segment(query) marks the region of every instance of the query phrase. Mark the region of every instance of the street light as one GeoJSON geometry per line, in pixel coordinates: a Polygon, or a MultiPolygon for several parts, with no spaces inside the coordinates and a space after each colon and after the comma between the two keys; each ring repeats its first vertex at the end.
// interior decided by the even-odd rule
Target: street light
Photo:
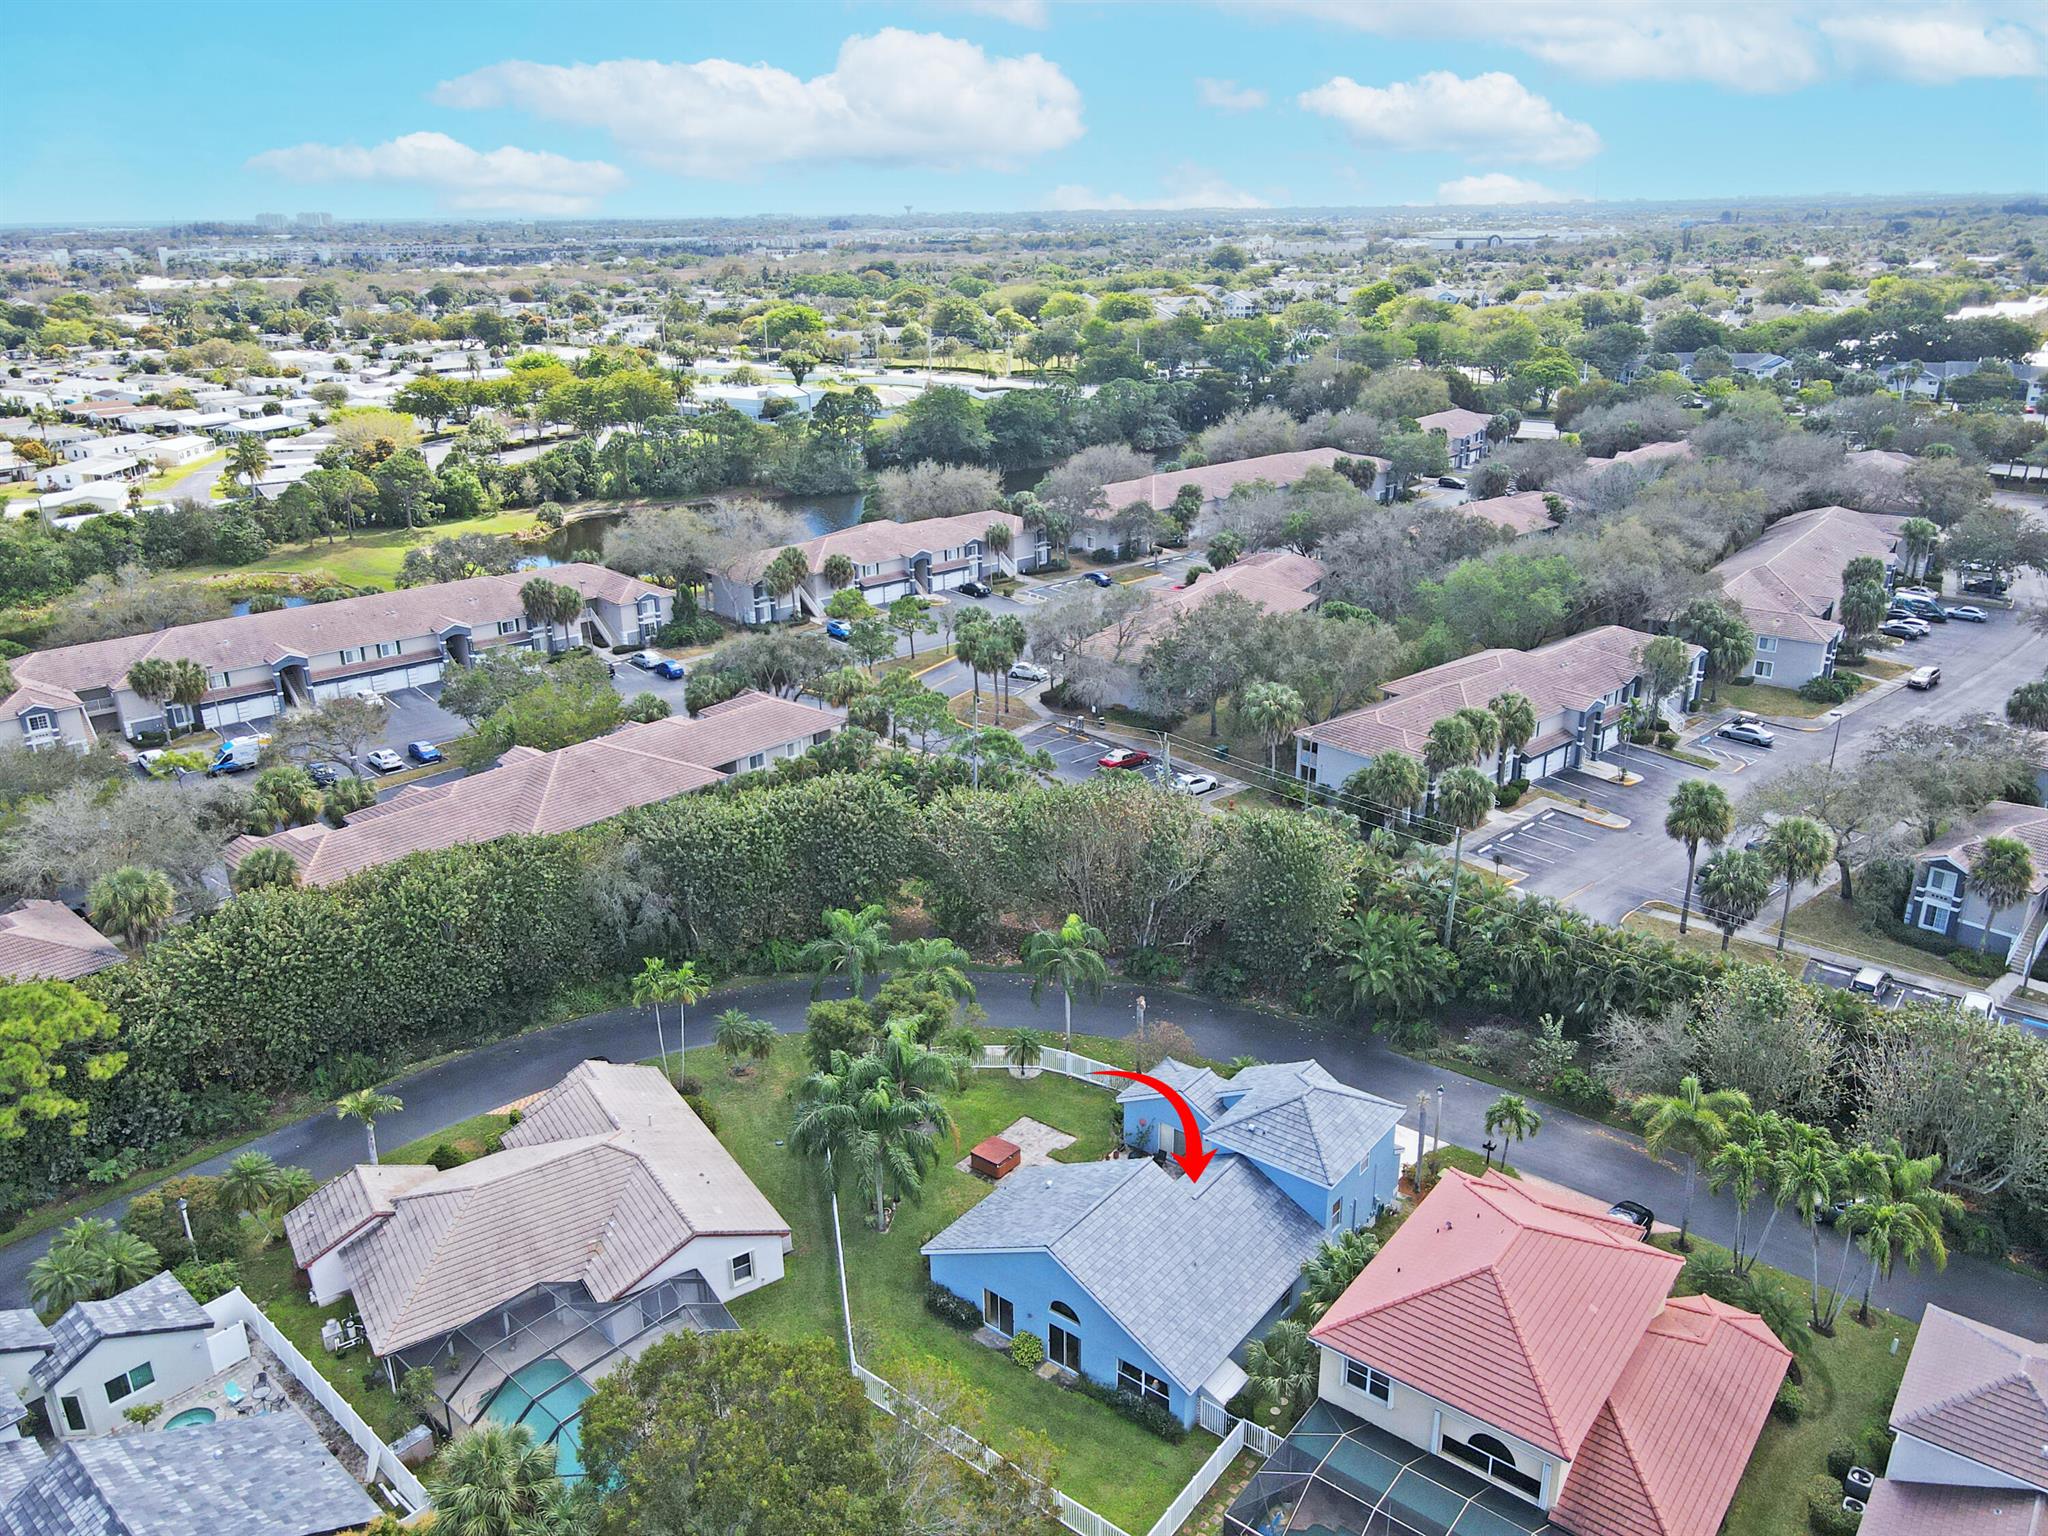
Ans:
{"type": "Polygon", "coordinates": [[[189,1200],[181,1195],[176,1202],[184,1232],[192,1249],[195,1262],[199,1260],[200,1256],[189,1218],[189,1200]]]}

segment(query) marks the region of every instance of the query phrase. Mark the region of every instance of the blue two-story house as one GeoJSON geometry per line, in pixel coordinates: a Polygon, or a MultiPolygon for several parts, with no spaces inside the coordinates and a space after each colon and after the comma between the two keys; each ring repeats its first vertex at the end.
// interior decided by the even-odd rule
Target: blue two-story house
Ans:
{"type": "MultiPolygon", "coordinates": [[[[1247,1069],[1232,1080],[1169,1059],[1152,1073],[1186,1095],[1216,1157],[1198,1181],[1146,1158],[1024,1168],[924,1246],[933,1282],[979,1306],[987,1327],[1006,1337],[1027,1330],[1043,1339],[1049,1359],[1066,1369],[1155,1402],[1192,1426],[1204,1398],[1221,1407],[1244,1386],[1243,1348],[1298,1298],[1302,1266],[1329,1235],[1372,1219],[1393,1194],[1398,1170],[1393,1134],[1402,1107],[1338,1083],[1313,1062],[1247,1069]]],[[[1174,1112],[1157,1093],[1136,1084],[1122,1095],[1127,1142],[1147,1149],[1181,1150],[1174,1112]]]]}

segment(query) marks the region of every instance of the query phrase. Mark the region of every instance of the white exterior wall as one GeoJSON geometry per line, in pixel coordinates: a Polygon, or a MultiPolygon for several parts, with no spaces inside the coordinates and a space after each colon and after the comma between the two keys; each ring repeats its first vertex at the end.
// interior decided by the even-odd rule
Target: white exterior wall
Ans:
{"type": "Polygon", "coordinates": [[[318,1307],[329,1305],[351,1289],[352,1282],[350,1272],[342,1254],[344,1242],[316,1259],[307,1269],[311,1302],[318,1307]]]}
{"type": "Polygon", "coordinates": [[[1825,675],[1828,663],[1828,647],[1817,642],[1779,637],[1759,636],[1759,649],[1742,675],[1773,686],[1795,689],[1811,679],[1825,675]],[[1775,638],[1773,649],[1761,649],[1762,641],[1775,638]]]}
{"type": "MultiPolygon", "coordinates": [[[[1444,1435],[1464,1441],[1481,1432],[1499,1440],[1513,1452],[1520,1472],[1542,1479],[1543,1493],[1538,1505],[1547,1509],[1555,1502],[1571,1464],[1545,1450],[1402,1382],[1396,1372],[1384,1371],[1392,1381],[1390,1400],[1385,1403],[1347,1384],[1345,1380],[1347,1357],[1335,1349],[1320,1347],[1319,1397],[1433,1454],[1440,1454],[1444,1435]]],[[[1464,1460],[1455,1462],[1462,1468],[1482,1476],[1464,1460]]]]}
{"type": "Polygon", "coordinates": [[[124,1410],[138,1404],[157,1402],[189,1389],[212,1374],[207,1329],[196,1328],[174,1333],[163,1333],[104,1340],[72,1367],[44,1397],[44,1414],[53,1432],[64,1439],[81,1433],[70,1429],[61,1403],[66,1396],[76,1397],[86,1424],[85,1434],[102,1435],[125,1423],[124,1410]],[[149,1385],[110,1404],[105,1383],[145,1362],[153,1368],[155,1380],[149,1385]]]}
{"type": "Polygon", "coordinates": [[[1896,1436],[1885,1476],[1894,1481],[1965,1487],[2021,1490],[2031,1486],[1976,1461],[1925,1442],[1902,1431],[1896,1436]]]}
{"type": "Polygon", "coordinates": [[[38,1395],[29,1375],[30,1367],[46,1353],[40,1350],[22,1350],[0,1353],[0,1383],[10,1388],[25,1402],[33,1402],[38,1395]]]}
{"type": "Polygon", "coordinates": [[[22,746],[35,750],[62,746],[78,752],[88,751],[96,738],[83,709],[57,709],[31,705],[15,716],[0,717],[0,748],[22,746]],[[46,731],[30,731],[22,716],[48,715],[53,723],[53,729],[46,731]]]}
{"type": "Polygon", "coordinates": [[[780,1280],[784,1273],[785,1239],[779,1235],[709,1236],[692,1239],[635,1290],[641,1290],[692,1270],[698,1271],[723,1303],[780,1280]],[[753,1270],[752,1278],[735,1284],[732,1271],[732,1260],[740,1254],[752,1254],[753,1270]]]}

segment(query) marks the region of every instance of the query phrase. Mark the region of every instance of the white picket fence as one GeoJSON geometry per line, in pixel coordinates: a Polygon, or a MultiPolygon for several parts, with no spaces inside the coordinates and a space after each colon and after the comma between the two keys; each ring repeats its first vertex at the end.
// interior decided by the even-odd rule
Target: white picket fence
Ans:
{"type": "MultiPolygon", "coordinates": [[[[1044,1070],[1082,1080],[1091,1080],[1113,1093],[1127,1085],[1124,1080],[1095,1077],[1096,1073],[1113,1069],[1112,1064],[1077,1053],[1057,1048],[1045,1048],[1037,1062],[1022,1071],[1028,1076],[1044,1070]]],[[[1004,1047],[998,1044],[986,1044],[983,1049],[983,1058],[973,1064],[978,1070],[1012,1070],[1011,1063],[1006,1059],[1004,1047]]]]}
{"type": "Polygon", "coordinates": [[[409,1515],[430,1507],[430,1499],[422,1484],[351,1405],[238,1287],[204,1305],[204,1309],[217,1325],[242,1324],[262,1342],[292,1376],[364,1453],[374,1477],[383,1479],[393,1490],[409,1515]]]}

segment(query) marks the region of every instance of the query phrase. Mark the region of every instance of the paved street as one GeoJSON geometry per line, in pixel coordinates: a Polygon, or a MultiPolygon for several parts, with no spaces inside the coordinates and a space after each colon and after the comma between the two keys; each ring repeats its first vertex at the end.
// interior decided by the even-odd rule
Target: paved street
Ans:
{"type": "MultiPolygon", "coordinates": [[[[1407,1124],[1415,1124],[1417,1095],[1428,1095],[1434,1134],[1436,1091],[1443,1088],[1443,1133],[1453,1142],[1476,1147],[1484,1137],[1483,1116],[1499,1089],[1400,1055],[1355,1025],[1306,1022],[1156,988],[1149,989],[1152,1019],[1169,1019],[1186,1031],[1200,1052],[1218,1060],[1246,1053],[1271,1062],[1314,1056],[1339,1079],[1409,1106],[1407,1124]]],[[[655,1051],[654,1031],[644,1011],[628,1009],[595,1015],[494,1043],[400,1081],[394,1088],[407,1107],[378,1126],[382,1145],[396,1146],[551,1085],[585,1056],[642,1059],[655,1051]]],[[[1551,1106],[1543,1106],[1542,1132],[1513,1152],[1516,1166],[1606,1198],[1642,1200],[1664,1220],[1678,1219],[1682,1181],[1679,1171],[1649,1159],[1636,1137],[1551,1106]]],[[[2048,1286],[2029,1274],[1957,1253],[1944,1273],[1898,1273],[1879,1296],[1883,1304],[1912,1316],[1929,1300],[2031,1337],[2048,1336],[2048,1286]]],[[[324,1111],[255,1141],[256,1148],[326,1178],[353,1164],[364,1153],[361,1129],[324,1111]]],[[[713,993],[690,1011],[690,1039],[702,1045],[712,1019],[726,1007],[741,1006],[787,1033],[800,1029],[810,990],[806,981],[785,979],[713,993]]],[[[999,1029],[1025,1023],[1052,1029],[1059,1018],[1056,998],[1034,1008],[1026,978],[1001,973],[976,978],[991,1026],[999,1029]]],[[[1136,988],[1121,984],[1074,1003],[1075,1028],[1087,1033],[1121,1037],[1131,1029],[1136,988]]],[[[0,1307],[24,1303],[26,1268],[47,1245],[47,1234],[0,1249],[0,1307]]],[[[1768,1261],[1797,1274],[1807,1268],[1811,1245],[1796,1223],[1778,1222],[1765,1253],[1768,1261]]],[[[1701,1188],[1695,1200],[1694,1229],[1723,1243],[1732,1235],[1733,1205],[1701,1188]]],[[[230,1153],[201,1165],[201,1171],[218,1172],[230,1153]]],[[[97,1214],[117,1216],[125,1202],[109,1202],[97,1214]]]]}

